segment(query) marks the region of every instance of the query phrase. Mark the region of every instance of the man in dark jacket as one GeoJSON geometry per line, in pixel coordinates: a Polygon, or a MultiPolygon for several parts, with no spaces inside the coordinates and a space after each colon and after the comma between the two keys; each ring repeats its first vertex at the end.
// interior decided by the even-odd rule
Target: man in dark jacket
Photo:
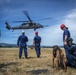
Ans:
{"type": "Polygon", "coordinates": [[[68,38],[67,41],[67,45],[65,45],[66,56],[67,58],[67,63],[68,65],[76,68],[76,44],[72,43],[73,39],[72,38],[68,38]]]}
{"type": "Polygon", "coordinates": [[[28,56],[27,51],[27,43],[25,42],[28,42],[28,38],[29,37],[25,36],[25,32],[23,31],[22,30],[22,34],[23,35],[19,36],[17,43],[18,48],[19,46],[19,59],[21,59],[22,55],[22,51],[24,48],[24,52],[25,58],[27,58],[27,54],[28,56]]]}

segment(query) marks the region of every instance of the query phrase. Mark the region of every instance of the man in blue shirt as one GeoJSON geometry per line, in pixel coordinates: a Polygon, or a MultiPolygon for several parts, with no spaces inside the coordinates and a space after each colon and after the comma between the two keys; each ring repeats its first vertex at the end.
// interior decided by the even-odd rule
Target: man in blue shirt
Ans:
{"type": "Polygon", "coordinates": [[[38,59],[39,58],[41,53],[40,50],[41,37],[39,35],[38,37],[38,32],[36,30],[35,35],[33,45],[35,44],[35,48],[38,59]]]}
{"type": "Polygon", "coordinates": [[[68,31],[68,26],[67,28],[64,24],[60,24],[62,25],[60,26],[61,30],[65,31],[63,33],[63,42],[65,46],[67,44],[67,40],[70,36],[71,37],[69,29],[68,31]]]}
{"type": "Polygon", "coordinates": [[[67,61],[67,65],[74,67],[76,67],[75,64],[76,66],[76,57],[73,55],[71,53],[74,48],[72,44],[72,41],[74,40],[71,39],[70,32],[67,27],[63,24],[59,27],[64,31],[63,34],[63,38],[64,48],[66,53],[67,61]],[[67,41],[68,40],[70,41],[67,41]]]}
{"type": "Polygon", "coordinates": [[[27,57],[27,46],[26,42],[28,42],[28,38],[29,37],[25,36],[25,32],[23,31],[22,30],[22,34],[23,35],[19,36],[17,43],[18,48],[19,46],[19,59],[21,59],[22,55],[22,51],[24,48],[24,54],[26,59],[27,57]]]}

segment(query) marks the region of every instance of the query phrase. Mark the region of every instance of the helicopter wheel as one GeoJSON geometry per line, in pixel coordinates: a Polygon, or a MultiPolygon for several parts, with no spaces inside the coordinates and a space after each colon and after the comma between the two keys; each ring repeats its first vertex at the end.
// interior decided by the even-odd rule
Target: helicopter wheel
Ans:
{"type": "Polygon", "coordinates": [[[36,29],[33,30],[36,31],[36,29]]]}

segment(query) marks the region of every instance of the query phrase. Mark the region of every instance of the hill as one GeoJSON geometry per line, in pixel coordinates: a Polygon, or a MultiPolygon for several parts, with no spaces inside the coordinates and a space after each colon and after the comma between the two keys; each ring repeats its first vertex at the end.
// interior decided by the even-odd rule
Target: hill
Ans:
{"type": "MultiPolygon", "coordinates": [[[[12,44],[4,43],[0,43],[0,47],[8,47],[12,48],[13,47],[17,47],[17,44],[12,44]]],[[[41,48],[52,48],[52,46],[45,46],[41,45],[41,48]]],[[[29,49],[31,46],[32,45],[28,45],[29,49]]],[[[63,46],[58,46],[61,48],[63,48],[63,46]]]]}

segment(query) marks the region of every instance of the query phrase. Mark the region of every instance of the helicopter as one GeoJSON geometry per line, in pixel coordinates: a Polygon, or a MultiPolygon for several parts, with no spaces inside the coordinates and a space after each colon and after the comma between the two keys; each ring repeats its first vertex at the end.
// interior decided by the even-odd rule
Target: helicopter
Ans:
{"type": "MultiPolygon", "coordinates": [[[[39,23],[33,22],[29,16],[27,11],[23,11],[24,15],[25,14],[29,21],[12,21],[15,22],[25,22],[21,24],[22,25],[12,27],[7,23],[9,22],[5,22],[6,26],[6,27],[8,30],[12,29],[13,31],[19,29],[34,29],[34,31],[37,29],[47,27],[49,25],[46,25],[44,26],[39,23]]],[[[41,20],[51,19],[51,16],[50,18],[40,19],[41,20]]]]}

